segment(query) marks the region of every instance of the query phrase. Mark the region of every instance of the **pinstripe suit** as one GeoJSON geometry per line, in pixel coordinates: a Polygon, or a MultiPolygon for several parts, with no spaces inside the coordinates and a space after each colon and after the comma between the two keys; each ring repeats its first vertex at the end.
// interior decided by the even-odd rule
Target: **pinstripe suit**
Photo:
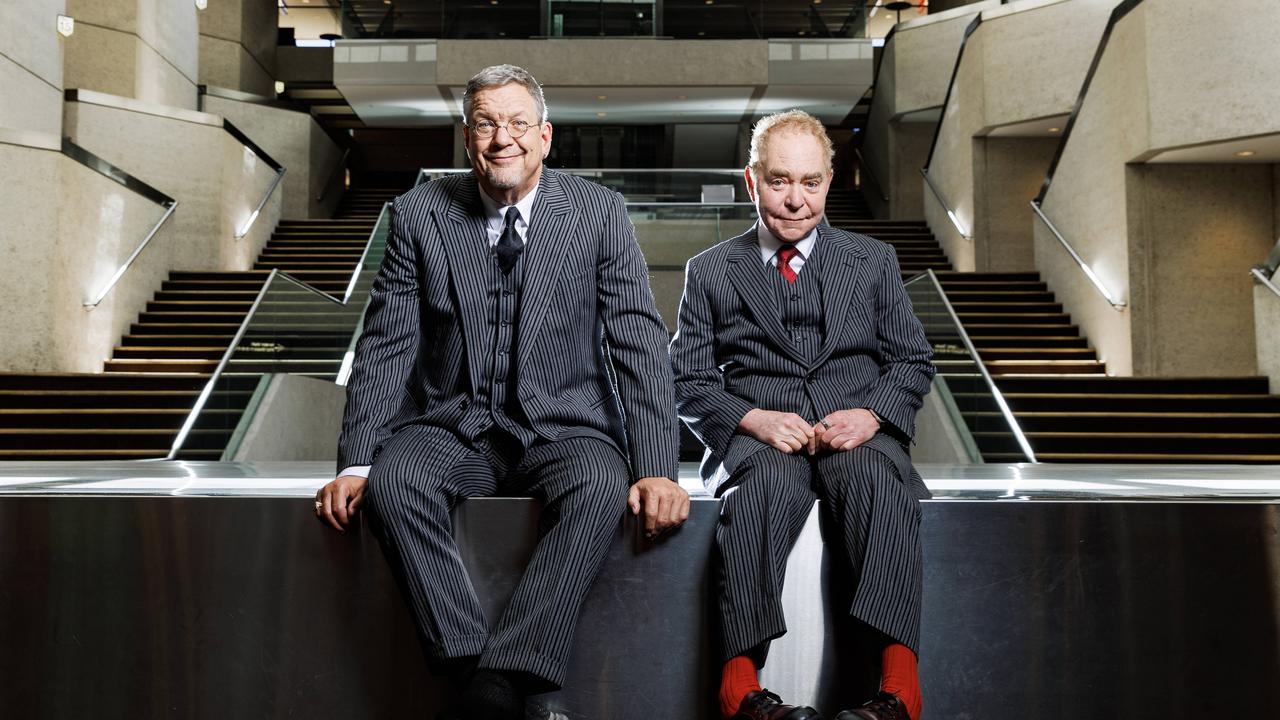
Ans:
{"type": "Polygon", "coordinates": [[[676,334],[671,346],[680,416],[707,447],[701,470],[708,489],[724,497],[717,543],[720,554],[720,617],[725,659],[753,651],[762,664],[769,640],[786,632],[780,600],[786,558],[816,498],[822,498],[828,526],[849,560],[855,585],[850,614],[914,650],[918,646],[921,581],[918,499],[929,496],[904,447],[914,431],[914,418],[932,379],[931,350],[902,286],[896,255],[890,246],[864,236],[820,225],[813,253],[816,262],[800,271],[816,273],[821,293],[821,342],[814,353],[798,351],[783,322],[773,284],[777,269],[762,262],[756,228],[703,252],[688,263],[676,334]],[[812,424],[838,409],[869,408],[882,418],[882,431],[852,451],[788,455],[736,430],[744,415],[753,408],[797,413],[812,424]]]}
{"type": "Polygon", "coordinates": [[[490,277],[497,266],[486,239],[485,219],[474,174],[452,176],[421,186],[394,200],[386,256],[375,280],[349,386],[337,467],[371,464],[366,506],[431,654],[437,661],[481,654],[480,667],[526,672],[553,685],[561,684],[578,609],[599,568],[624,507],[628,481],[648,476],[676,477],[678,437],[671,372],[663,347],[666,335],[649,290],[647,270],[619,195],[587,181],[543,168],[516,274],[522,278],[512,343],[507,413],[534,439],[527,443],[507,433],[494,433],[494,410],[484,401],[498,335],[490,277]],[[504,615],[490,631],[453,544],[449,511],[469,495],[497,493],[540,496],[545,504],[542,539],[504,615]]]}

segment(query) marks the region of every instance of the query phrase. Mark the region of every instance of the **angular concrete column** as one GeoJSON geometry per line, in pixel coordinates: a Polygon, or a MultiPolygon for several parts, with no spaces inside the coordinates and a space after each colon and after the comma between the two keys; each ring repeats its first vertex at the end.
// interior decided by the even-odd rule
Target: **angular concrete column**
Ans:
{"type": "Polygon", "coordinates": [[[963,40],[965,29],[977,13],[1000,5],[999,0],[985,0],[958,10],[944,13],[932,12],[926,17],[899,23],[886,42],[875,79],[875,97],[871,106],[862,148],[865,165],[863,174],[864,194],[878,218],[919,219],[924,217],[919,170],[926,162],[957,54],[963,40]]]}
{"type": "Polygon", "coordinates": [[[1020,188],[1021,210],[1008,205],[1010,184],[1046,172],[1052,155],[1033,143],[1021,151],[998,152],[1009,147],[1003,140],[989,146],[982,139],[988,136],[1049,139],[1058,138],[1079,91],[1115,0],[1024,0],[984,11],[965,43],[956,68],[928,167],[937,195],[924,186],[925,217],[957,270],[1030,270],[1033,215],[1026,203],[1035,195],[1020,188]],[[978,172],[992,161],[999,166],[999,172],[978,172]],[[994,257],[999,259],[993,267],[985,264],[994,257]]]}
{"type": "Polygon", "coordinates": [[[61,131],[61,110],[63,83],[63,38],[56,30],[57,16],[65,11],[63,0],[6,0],[0,4],[0,128],[38,132],[58,135],[61,131]]]}
{"type": "Polygon", "coordinates": [[[86,89],[184,109],[195,109],[198,59],[197,10],[193,2],[174,0],[66,0],[66,12],[76,19],[75,34],[65,42],[65,85],[69,88],[86,89]]]}
{"type": "Polygon", "coordinates": [[[199,83],[203,84],[273,97],[276,76],[277,4],[253,0],[218,0],[209,3],[208,8],[199,14],[199,83]]]}
{"type": "Polygon", "coordinates": [[[1114,374],[1151,376],[1174,375],[1224,376],[1258,372],[1258,339],[1274,336],[1274,329],[1258,328],[1250,268],[1264,260],[1280,229],[1274,164],[1280,160],[1274,137],[1280,136],[1280,92],[1271,69],[1280,64],[1280,48],[1271,29],[1280,25],[1280,5],[1266,0],[1243,0],[1233,13],[1216,18],[1211,40],[1197,44],[1205,8],[1193,0],[1163,0],[1138,4],[1114,23],[1043,196],[1042,209],[1110,295],[1128,306],[1116,311],[1042,223],[1035,226],[1037,267],[1114,374]]]}

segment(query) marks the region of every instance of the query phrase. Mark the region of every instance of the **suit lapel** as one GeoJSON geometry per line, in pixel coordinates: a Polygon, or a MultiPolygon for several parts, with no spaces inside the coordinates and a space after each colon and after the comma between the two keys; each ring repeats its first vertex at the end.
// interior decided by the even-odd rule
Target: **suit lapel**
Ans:
{"type": "Polygon", "coordinates": [[[578,210],[571,204],[561,185],[558,173],[544,167],[531,213],[524,256],[524,278],[517,335],[518,345],[518,366],[522,365],[531,350],[548,308],[555,305],[551,296],[558,284],[565,265],[561,260],[577,229],[578,210]]]}
{"type": "Polygon", "coordinates": [[[459,183],[452,202],[444,212],[435,211],[439,238],[446,249],[445,258],[448,265],[466,345],[473,393],[477,391],[475,379],[485,377],[484,368],[476,366],[486,355],[483,345],[487,336],[487,307],[485,299],[489,274],[487,270],[492,262],[487,240],[485,215],[475,176],[468,176],[459,183]]]}
{"type": "Polygon", "coordinates": [[[757,231],[754,227],[738,239],[729,255],[728,278],[743,300],[761,328],[788,357],[803,365],[807,365],[806,360],[796,350],[782,323],[776,296],[762,265],[757,231]]]}
{"type": "Polygon", "coordinates": [[[857,278],[861,265],[867,256],[849,237],[824,226],[820,226],[815,256],[821,256],[818,266],[823,306],[824,340],[823,345],[813,363],[817,365],[825,361],[836,345],[855,295],[857,278]]]}

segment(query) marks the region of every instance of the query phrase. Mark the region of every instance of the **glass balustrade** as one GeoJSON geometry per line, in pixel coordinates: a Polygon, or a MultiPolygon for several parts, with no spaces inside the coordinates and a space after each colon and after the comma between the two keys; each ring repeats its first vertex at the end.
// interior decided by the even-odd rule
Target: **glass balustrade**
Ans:
{"type": "Polygon", "coordinates": [[[1000,391],[986,369],[933,272],[929,271],[906,282],[906,288],[914,310],[934,351],[933,361],[942,380],[934,386],[935,390],[950,395],[940,401],[958,411],[980,453],[1020,454],[1025,462],[1035,462],[1034,453],[1000,391]]]}

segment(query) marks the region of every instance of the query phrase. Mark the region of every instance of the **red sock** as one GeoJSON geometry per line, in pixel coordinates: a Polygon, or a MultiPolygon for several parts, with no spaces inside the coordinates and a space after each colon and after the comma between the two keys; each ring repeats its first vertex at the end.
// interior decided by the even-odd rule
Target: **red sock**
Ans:
{"type": "Polygon", "coordinates": [[[881,690],[894,694],[905,706],[912,720],[919,720],[922,709],[922,697],[918,675],[916,655],[904,645],[895,643],[887,646],[882,653],[882,671],[881,690]]]}
{"type": "Polygon", "coordinates": [[[719,699],[722,716],[727,719],[737,713],[743,699],[748,693],[761,690],[757,675],[758,669],[752,660],[743,654],[729,660],[723,667],[722,681],[719,693],[719,699]]]}

